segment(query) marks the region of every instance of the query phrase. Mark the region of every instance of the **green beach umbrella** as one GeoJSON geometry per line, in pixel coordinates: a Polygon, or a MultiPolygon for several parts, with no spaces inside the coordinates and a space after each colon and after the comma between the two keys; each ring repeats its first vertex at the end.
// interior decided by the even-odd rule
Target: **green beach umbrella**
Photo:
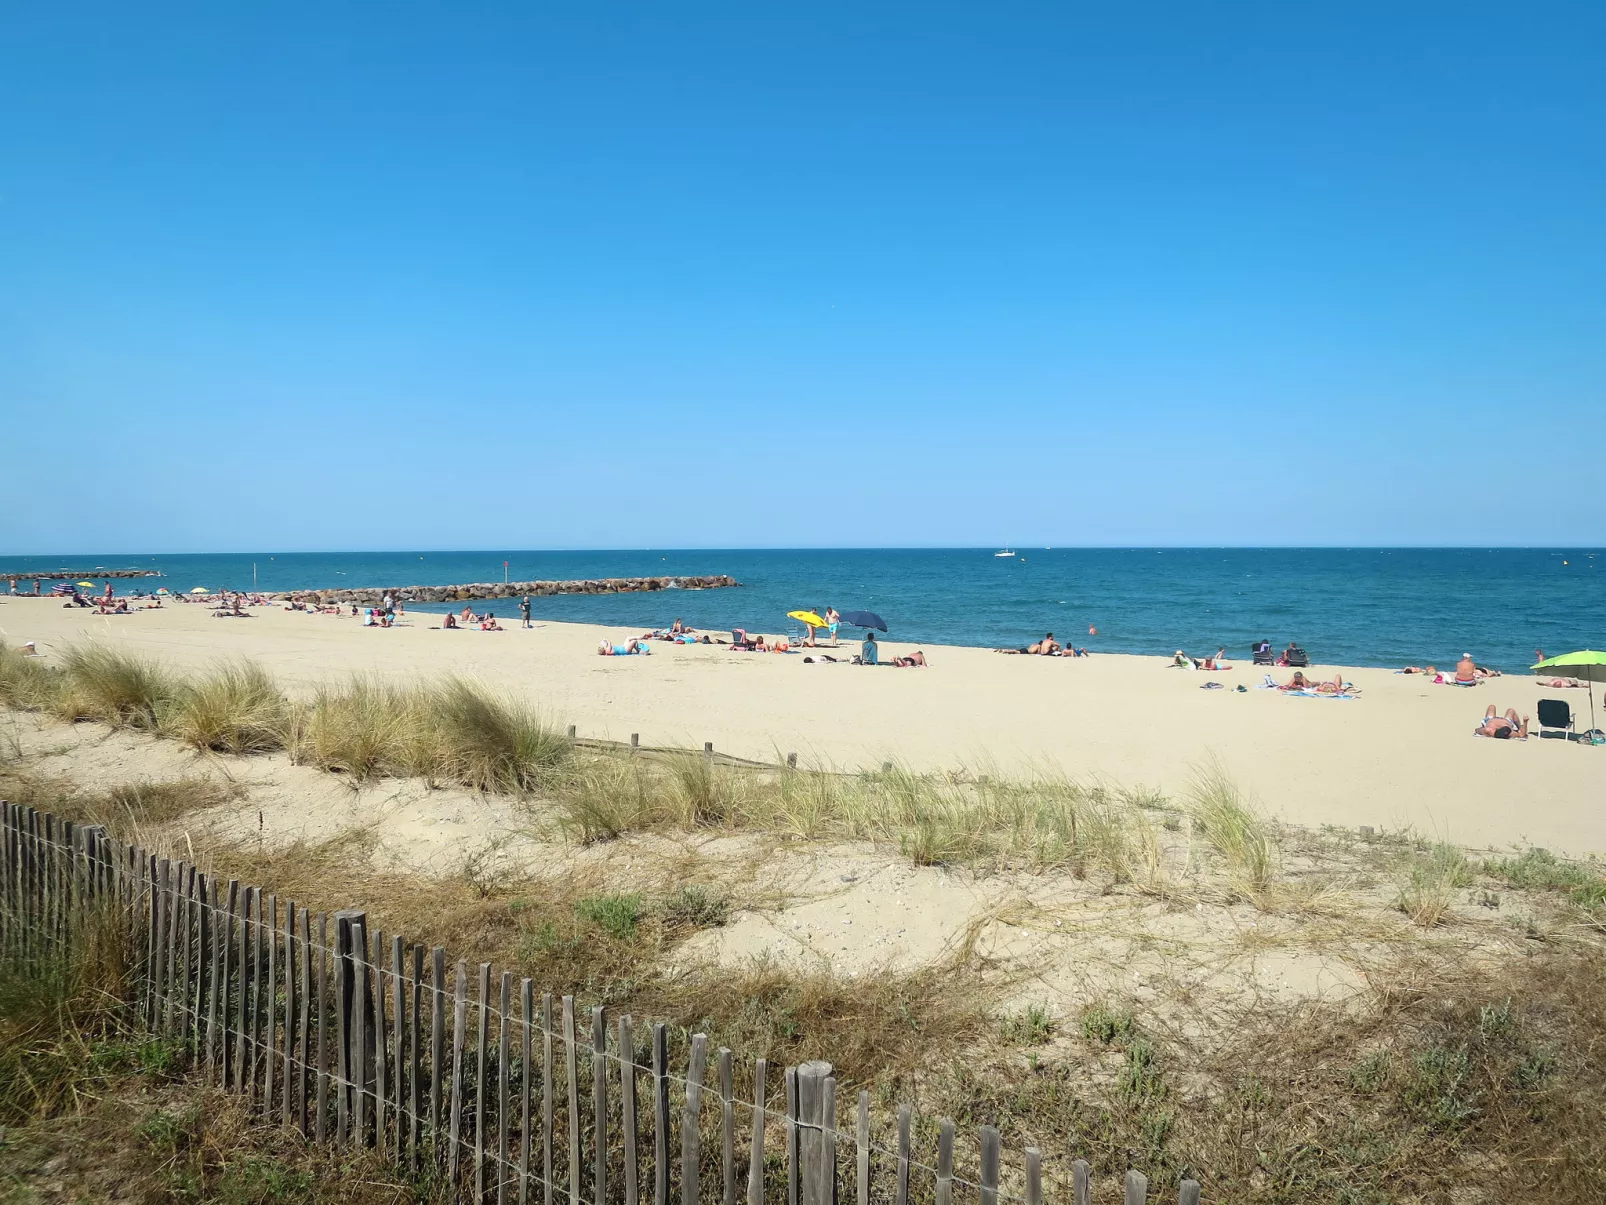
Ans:
{"type": "Polygon", "coordinates": [[[1582,650],[1571,653],[1545,659],[1532,666],[1534,670],[1562,670],[1561,676],[1573,677],[1588,683],[1591,709],[1591,730],[1596,729],[1593,697],[1593,683],[1606,681],[1606,653],[1592,650],[1582,650]]]}

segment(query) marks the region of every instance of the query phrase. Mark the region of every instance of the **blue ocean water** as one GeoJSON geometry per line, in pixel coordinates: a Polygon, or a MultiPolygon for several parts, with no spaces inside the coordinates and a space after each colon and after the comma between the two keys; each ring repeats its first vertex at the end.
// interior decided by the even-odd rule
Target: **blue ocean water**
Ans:
{"type": "MultiPolygon", "coordinates": [[[[701,629],[783,632],[788,609],[826,606],[877,611],[898,641],[1016,647],[1050,631],[1100,652],[1167,654],[1180,647],[1201,656],[1223,645],[1240,659],[1255,639],[1301,642],[1317,663],[1385,666],[1451,662],[1462,651],[1508,672],[1528,666],[1537,647],[1553,654],[1606,644],[1606,551],[1586,549],[1019,549],[1015,558],[995,558],[993,549],[520,551],[0,557],[0,576],[55,569],[157,567],[175,592],[196,586],[282,590],[313,587],[438,585],[502,579],[504,559],[512,580],[730,573],[744,584],[739,590],[535,598],[537,618],[609,624],[626,633],[668,624],[678,616],[701,629]]],[[[516,614],[512,601],[492,607],[516,614]]]]}

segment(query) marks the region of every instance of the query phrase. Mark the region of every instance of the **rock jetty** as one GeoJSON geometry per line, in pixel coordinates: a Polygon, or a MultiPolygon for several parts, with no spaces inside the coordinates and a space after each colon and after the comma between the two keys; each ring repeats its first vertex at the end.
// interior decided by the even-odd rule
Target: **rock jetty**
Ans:
{"type": "Polygon", "coordinates": [[[92,570],[70,570],[62,569],[49,572],[0,570],[0,579],[33,580],[75,580],[140,578],[165,576],[159,571],[146,569],[92,570]]]}
{"type": "Polygon", "coordinates": [[[516,597],[576,594],[605,594],[682,589],[695,590],[736,587],[741,584],[729,575],[703,576],[595,579],[576,581],[538,581],[431,586],[343,588],[270,593],[271,598],[301,600],[318,604],[340,603],[377,606],[387,593],[404,602],[435,603],[516,597]]]}

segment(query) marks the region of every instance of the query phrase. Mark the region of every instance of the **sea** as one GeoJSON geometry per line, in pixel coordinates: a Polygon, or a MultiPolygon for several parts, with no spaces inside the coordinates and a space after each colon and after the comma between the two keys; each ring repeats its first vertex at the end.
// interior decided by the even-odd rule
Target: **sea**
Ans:
{"type": "MultiPolygon", "coordinates": [[[[700,630],[784,633],[792,626],[785,613],[799,609],[867,610],[882,616],[896,642],[1017,648],[1048,633],[1094,652],[1168,655],[1180,648],[1199,657],[1225,647],[1232,658],[1245,658],[1254,641],[1302,644],[1315,663],[1391,667],[1451,663],[1462,653],[1507,672],[1529,667],[1540,648],[1550,655],[1606,644],[1606,550],[1530,548],[1038,548],[970,549],[467,551],[0,556],[0,579],[66,567],[77,570],[154,568],[165,578],[118,582],[118,589],[291,589],[459,584],[486,581],[730,574],[742,584],[737,589],[536,597],[531,606],[536,619],[604,624],[633,635],[681,618],[700,630]]],[[[513,599],[480,605],[516,617],[513,599]]]]}

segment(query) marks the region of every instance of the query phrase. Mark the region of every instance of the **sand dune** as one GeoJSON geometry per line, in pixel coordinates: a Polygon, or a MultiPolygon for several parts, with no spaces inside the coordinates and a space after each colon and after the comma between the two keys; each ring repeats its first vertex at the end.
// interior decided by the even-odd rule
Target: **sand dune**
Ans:
{"type": "MultiPolygon", "coordinates": [[[[795,750],[801,759],[852,768],[895,758],[918,769],[985,768],[1024,773],[1036,764],[1175,793],[1184,787],[1194,766],[1215,757],[1270,810],[1299,823],[1406,827],[1476,845],[1540,844],[1579,856],[1606,849],[1606,751],[1557,741],[1497,742],[1471,736],[1488,703],[1530,714],[1538,697],[1564,697],[1588,718],[1586,692],[1543,689],[1531,678],[1508,677],[1465,691],[1377,669],[1343,670],[1364,693],[1354,701],[1295,698],[1253,688],[1264,672],[1243,665],[1220,675],[1172,670],[1159,658],[1099,655],[1083,660],[1007,657],[976,649],[926,646],[930,669],[874,669],[804,662],[801,655],[740,654],[721,647],[655,645],[651,657],[601,658],[596,641],[628,634],[587,625],[550,623],[499,633],[437,630],[438,617],[415,614],[399,629],[364,629],[354,620],[258,608],[249,620],[214,619],[205,605],[181,605],[104,619],[44,598],[0,599],[0,633],[11,643],[33,640],[47,658],[72,641],[105,640],[185,668],[232,656],[257,658],[295,691],[355,671],[396,678],[461,672],[527,698],[588,735],[699,747],[705,741],[737,755],[764,759],[795,750]],[[1199,689],[1207,681],[1250,686],[1249,692],[1199,689]]],[[[909,647],[886,641],[884,657],[909,647]]]]}

